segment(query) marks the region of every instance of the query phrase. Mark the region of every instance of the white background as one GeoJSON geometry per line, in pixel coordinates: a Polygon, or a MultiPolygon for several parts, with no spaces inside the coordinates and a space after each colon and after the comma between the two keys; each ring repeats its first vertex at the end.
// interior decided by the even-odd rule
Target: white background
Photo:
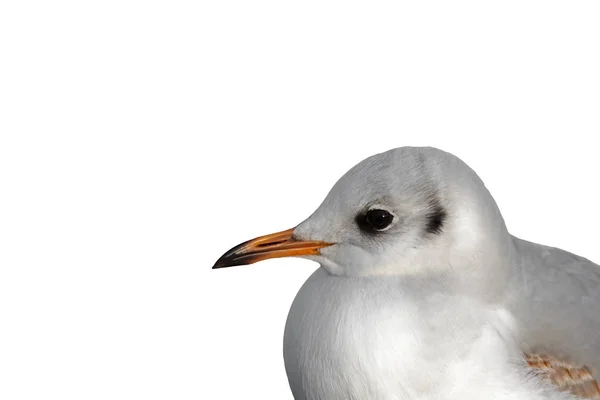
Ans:
{"type": "Polygon", "coordinates": [[[342,173],[369,155],[403,145],[432,145],[457,154],[480,174],[500,205],[511,232],[523,238],[561,247],[600,262],[597,139],[600,129],[600,10],[599,2],[433,2],[217,1],[1,2],[0,15],[0,399],[291,399],[282,360],[282,338],[286,315],[296,291],[317,265],[301,260],[273,260],[251,266],[214,271],[209,268],[224,251],[245,239],[294,226],[309,215],[342,173]]]}

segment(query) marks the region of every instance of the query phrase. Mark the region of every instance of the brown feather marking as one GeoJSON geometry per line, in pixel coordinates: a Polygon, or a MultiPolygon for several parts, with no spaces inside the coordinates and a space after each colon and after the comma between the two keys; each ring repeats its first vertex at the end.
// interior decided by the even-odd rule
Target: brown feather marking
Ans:
{"type": "Polygon", "coordinates": [[[570,392],[583,399],[600,399],[600,384],[595,380],[590,371],[586,366],[579,366],[547,355],[535,354],[530,354],[525,354],[525,359],[529,366],[538,374],[544,378],[548,379],[562,390],[570,392]]]}

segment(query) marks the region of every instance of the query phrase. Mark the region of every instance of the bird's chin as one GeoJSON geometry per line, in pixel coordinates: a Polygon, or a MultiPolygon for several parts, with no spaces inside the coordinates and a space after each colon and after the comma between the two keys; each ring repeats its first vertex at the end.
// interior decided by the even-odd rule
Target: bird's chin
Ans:
{"type": "Polygon", "coordinates": [[[324,270],[331,275],[336,276],[348,276],[347,270],[338,264],[327,259],[322,259],[319,263],[324,270]]]}
{"type": "Polygon", "coordinates": [[[354,245],[346,243],[337,243],[337,244],[321,250],[319,255],[314,258],[330,275],[337,276],[356,277],[369,276],[372,271],[372,263],[368,253],[363,249],[354,245]]]}
{"type": "Polygon", "coordinates": [[[362,248],[349,244],[343,243],[339,243],[323,249],[316,255],[303,256],[303,258],[317,262],[329,275],[345,277],[364,277],[396,275],[401,274],[396,268],[384,264],[380,264],[380,260],[374,260],[372,256],[362,248]]]}
{"type": "Polygon", "coordinates": [[[342,276],[346,275],[344,271],[344,268],[329,258],[321,254],[317,255],[302,256],[302,258],[313,261],[319,264],[328,274],[338,276],[342,276]]]}

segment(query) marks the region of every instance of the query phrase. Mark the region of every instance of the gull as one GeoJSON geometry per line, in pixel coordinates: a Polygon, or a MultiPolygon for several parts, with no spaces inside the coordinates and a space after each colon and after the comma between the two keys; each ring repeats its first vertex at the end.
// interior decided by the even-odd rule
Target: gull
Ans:
{"type": "Polygon", "coordinates": [[[212,268],[251,264],[269,258],[293,256],[313,260],[321,265],[302,286],[291,306],[284,334],[284,361],[292,393],[297,400],[387,399],[522,398],[562,398],[567,390],[581,398],[600,398],[600,388],[597,382],[600,365],[600,267],[585,258],[557,249],[529,242],[510,235],[496,203],[479,176],[458,157],[435,148],[401,147],[366,158],[341,177],[314,213],[294,228],[247,241],[226,252],[212,268]],[[550,381],[556,388],[546,387],[550,381]]]}

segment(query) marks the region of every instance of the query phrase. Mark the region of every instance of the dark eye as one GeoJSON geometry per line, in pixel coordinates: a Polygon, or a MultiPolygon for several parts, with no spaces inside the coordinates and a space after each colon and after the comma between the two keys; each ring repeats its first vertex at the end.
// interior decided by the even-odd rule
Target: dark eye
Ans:
{"type": "Polygon", "coordinates": [[[384,230],[386,228],[392,223],[394,217],[391,213],[385,210],[377,209],[373,209],[368,211],[364,217],[364,222],[372,229],[378,231],[384,230]]]}

